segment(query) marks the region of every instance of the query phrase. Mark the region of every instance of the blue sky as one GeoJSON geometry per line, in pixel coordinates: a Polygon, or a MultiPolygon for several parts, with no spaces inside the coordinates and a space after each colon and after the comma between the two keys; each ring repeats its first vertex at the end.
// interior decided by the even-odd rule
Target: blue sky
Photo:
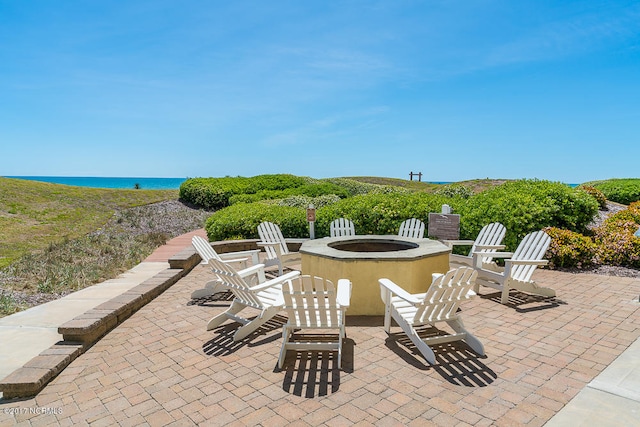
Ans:
{"type": "Polygon", "coordinates": [[[290,173],[320,178],[343,176],[384,176],[408,179],[409,171],[422,172],[424,181],[457,181],[479,178],[536,178],[573,183],[618,177],[637,177],[640,163],[640,4],[636,1],[555,1],[535,0],[243,1],[31,1],[0,0],[0,175],[183,177],[290,173]]]}

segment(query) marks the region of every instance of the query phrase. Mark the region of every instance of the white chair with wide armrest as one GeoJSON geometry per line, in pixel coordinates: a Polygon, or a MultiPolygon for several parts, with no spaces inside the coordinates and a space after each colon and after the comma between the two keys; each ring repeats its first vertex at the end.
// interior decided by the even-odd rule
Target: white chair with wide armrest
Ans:
{"type": "Polygon", "coordinates": [[[264,262],[265,266],[278,265],[278,275],[283,275],[283,268],[288,265],[297,264],[301,262],[301,255],[297,252],[290,252],[286,242],[278,225],[270,222],[261,222],[258,227],[258,233],[261,240],[257,245],[265,248],[266,258],[264,262]]]}
{"type": "Polygon", "coordinates": [[[492,253],[505,248],[505,246],[501,244],[506,234],[506,228],[501,223],[495,222],[486,225],[481,229],[475,241],[469,240],[443,240],[443,243],[452,248],[457,245],[472,245],[471,249],[468,255],[450,254],[450,260],[451,268],[462,266],[477,267],[473,262],[473,253],[482,251],[485,255],[475,260],[482,263],[481,267],[490,270],[498,270],[498,267],[493,260],[492,253]]]}
{"type": "Polygon", "coordinates": [[[223,285],[233,293],[235,297],[230,307],[225,311],[212,318],[208,323],[207,330],[211,330],[219,326],[229,318],[243,325],[233,336],[234,341],[241,340],[268,321],[283,308],[282,284],[299,276],[300,272],[294,271],[271,280],[265,281],[264,264],[259,264],[237,272],[233,267],[221,261],[212,259],[210,263],[212,269],[218,276],[223,285]],[[261,311],[259,315],[251,321],[237,314],[247,306],[261,311]],[[252,286],[246,279],[252,275],[257,275],[259,284],[252,286]]]}
{"type": "Polygon", "coordinates": [[[435,355],[429,345],[460,340],[464,340],[478,355],[484,355],[484,348],[482,344],[476,337],[466,330],[458,311],[459,303],[476,295],[471,289],[475,282],[476,273],[472,268],[462,267],[448,271],[446,274],[433,274],[433,281],[427,292],[422,294],[410,294],[389,279],[384,278],[379,280],[382,299],[385,305],[384,329],[389,334],[392,317],[430,364],[435,364],[435,355]],[[416,328],[427,324],[433,326],[441,322],[445,322],[453,329],[455,333],[425,337],[421,337],[416,328]]]}
{"type": "MultiPolygon", "coordinates": [[[[476,281],[475,291],[479,292],[479,285],[487,286],[502,291],[501,304],[507,304],[510,288],[547,297],[556,297],[555,290],[537,285],[531,278],[537,266],[547,265],[548,261],[542,259],[550,244],[551,239],[543,230],[527,234],[518,246],[514,253],[506,252],[493,252],[490,256],[505,258],[505,266],[503,271],[496,271],[475,267],[478,274],[476,281]]],[[[475,252],[473,257],[483,257],[485,252],[475,252]]]]}
{"type": "Polygon", "coordinates": [[[345,313],[350,303],[351,283],[348,279],[340,279],[336,288],[332,282],[323,278],[304,275],[289,281],[283,285],[284,308],[288,315],[288,322],[283,328],[283,342],[277,366],[282,369],[288,350],[321,351],[337,351],[338,355],[337,360],[339,368],[341,366],[342,354],[342,343],[345,336],[345,313]],[[327,335],[323,334],[314,340],[307,336],[298,334],[299,330],[337,330],[337,339],[332,341],[327,341],[327,335]]]}
{"type": "MultiPolygon", "coordinates": [[[[192,245],[201,258],[204,265],[208,265],[210,259],[216,259],[228,263],[232,263],[236,265],[240,268],[244,268],[248,267],[248,261],[251,260],[251,265],[255,265],[259,263],[258,255],[261,250],[252,250],[218,254],[207,240],[199,236],[192,236],[192,245]]],[[[193,291],[191,295],[191,299],[204,298],[225,290],[218,280],[213,280],[206,283],[204,288],[193,291]]]]}

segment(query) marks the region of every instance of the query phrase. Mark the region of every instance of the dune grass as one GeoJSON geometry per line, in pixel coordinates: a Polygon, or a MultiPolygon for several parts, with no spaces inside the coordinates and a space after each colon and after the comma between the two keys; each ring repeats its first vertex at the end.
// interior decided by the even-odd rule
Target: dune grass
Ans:
{"type": "Polygon", "coordinates": [[[109,220],[117,210],[178,198],[178,190],[149,190],[97,189],[6,178],[0,178],[0,268],[5,267],[21,257],[34,251],[44,250],[52,244],[68,239],[75,239],[99,228],[109,220]]]}

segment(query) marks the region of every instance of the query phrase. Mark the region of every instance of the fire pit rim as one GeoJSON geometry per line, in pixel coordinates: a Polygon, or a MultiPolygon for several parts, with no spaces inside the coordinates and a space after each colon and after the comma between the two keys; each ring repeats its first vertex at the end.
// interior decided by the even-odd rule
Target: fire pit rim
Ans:
{"type": "Polygon", "coordinates": [[[347,260],[351,259],[356,260],[400,260],[419,259],[438,255],[451,252],[450,248],[438,241],[429,239],[422,239],[403,237],[396,235],[354,235],[356,236],[330,237],[305,241],[299,249],[299,253],[310,255],[334,259],[347,260]],[[363,242],[367,241],[378,242],[387,241],[405,243],[417,246],[412,248],[394,251],[376,252],[366,252],[350,251],[335,249],[328,245],[338,243],[363,242]]]}

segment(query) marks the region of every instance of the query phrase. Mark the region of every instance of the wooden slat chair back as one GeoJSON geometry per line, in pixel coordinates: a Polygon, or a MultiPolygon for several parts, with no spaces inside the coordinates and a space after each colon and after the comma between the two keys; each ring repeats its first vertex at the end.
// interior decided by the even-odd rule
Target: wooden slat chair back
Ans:
{"type": "Polygon", "coordinates": [[[258,233],[262,243],[279,244],[279,251],[273,246],[265,246],[265,251],[268,259],[278,259],[279,253],[284,254],[288,254],[289,252],[286,242],[278,225],[271,222],[263,222],[258,225],[258,233]]]}
{"type": "Polygon", "coordinates": [[[424,238],[425,225],[424,222],[416,218],[412,218],[402,222],[399,230],[398,235],[402,237],[418,238],[420,239],[424,238]]]}
{"type": "MultiPolygon", "coordinates": [[[[499,246],[498,250],[504,248],[502,242],[506,233],[506,229],[504,225],[498,222],[494,222],[484,226],[479,233],[468,255],[472,257],[474,252],[478,251],[483,252],[491,252],[496,250],[495,246],[499,246]]],[[[484,262],[490,262],[492,258],[490,257],[483,257],[484,262]]]]}
{"type": "Polygon", "coordinates": [[[429,345],[460,340],[464,341],[475,351],[480,355],[484,355],[484,347],[478,339],[467,331],[460,317],[459,308],[460,302],[476,296],[472,290],[477,273],[470,267],[461,267],[450,271],[445,274],[434,274],[432,283],[427,292],[423,294],[410,294],[389,279],[379,279],[381,297],[385,305],[385,312],[384,327],[386,332],[390,334],[391,320],[393,318],[429,363],[435,364],[435,356],[429,345]],[[445,322],[453,329],[454,333],[421,338],[416,328],[425,325],[434,325],[440,322],[445,322]]]}
{"type": "Polygon", "coordinates": [[[511,269],[511,278],[518,281],[525,282],[530,281],[532,276],[538,265],[539,264],[519,264],[515,261],[534,260],[542,260],[546,253],[551,241],[551,237],[543,231],[527,234],[519,245],[511,258],[513,265],[511,269]]]}
{"type": "Polygon", "coordinates": [[[257,245],[264,248],[266,257],[264,262],[265,266],[278,265],[279,275],[283,275],[283,267],[288,265],[295,264],[300,262],[300,254],[297,252],[290,252],[285,239],[278,225],[270,222],[263,222],[258,225],[258,233],[261,240],[257,245]]]}
{"type": "Polygon", "coordinates": [[[475,292],[470,292],[475,282],[476,272],[470,268],[459,268],[448,272],[444,275],[436,278],[424,296],[422,304],[419,305],[412,320],[413,324],[433,324],[437,322],[454,319],[458,317],[457,311],[461,301],[467,300],[475,296],[475,292]]]}
{"type": "Polygon", "coordinates": [[[220,259],[217,253],[208,242],[203,238],[199,236],[192,236],[192,244],[197,253],[200,255],[203,264],[208,264],[209,259],[220,259]]]}
{"type": "MultiPolygon", "coordinates": [[[[505,258],[505,266],[503,271],[488,270],[480,267],[475,267],[478,273],[475,290],[479,292],[479,285],[487,286],[502,291],[501,302],[507,305],[510,288],[547,297],[556,297],[556,292],[552,289],[539,286],[532,280],[532,276],[538,266],[546,265],[548,261],[543,258],[552,240],[543,230],[527,234],[518,246],[514,253],[504,252],[495,252],[490,255],[495,258],[500,257],[505,258]]],[[[483,252],[475,252],[474,257],[483,257],[483,252]]]]}
{"type": "Polygon", "coordinates": [[[288,350],[338,351],[338,366],[341,366],[342,354],[342,342],[345,335],[345,313],[349,303],[351,287],[350,281],[343,279],[339,280],[337,289],[331,280],[303,275],[284,284],[282,290],[284,302],[284,308],[288,316],[288,322],[283,328],[283,343],[277,365],[282,368],[288,350]],[[307,338],[302,340],[295,339],[294,331],[308,329],[337,329],[337,341],[314,341],[307,338]]]}
{"type": "Polygon", "coordinates": [[[355,235],[355,227],[352,221],[348,219],[344,218],[338,218],[331,222],[330,227],[330,237],[335,237],[350,236],[355,235]]]}
{"type": "MultiPolygon", "coordinates": [[[[221,260],[226,263],[232,263],[240,268],[246,268],[250,259],[253,265],[258,264],[258,256],[259,250],[253,250],[236,252],[219,254],[215,251],[209,242],[200,236],[192,236],[192,245],[201,258],[203,264],[207,265],[211,259],[221,260]]],[[[208,297],[224,290],[219,280],[213,280],[206,283],[204,288],[193,291],[190,298],[194,299],[208,297]]]]}
{"type": "Polygon", "coordinates": [[[212,259],[210,263],[212,270],[218,277],[223,286],[231,291],[235,297],[229,309],[211,319],[206,327],[208,331],[220,325],[228,318],[244,325],[234,334],[234,341],[242,339],[268,321],[281,310],[284,303],[282,292],[282,284],[288,280],[298,277],[300,273],[296,271],[289,273],[271,280],[265,280],[264,269],[264,264],[259,264],[237,272],[232,266],[221,261],[212,259]],[[245,319],[237,314],[247,306],[261,311],[259,316],[251,320],[245,319]],[[259,284],[251,286],[246,279],[253,275],[257,275],[259,284]]]}
{"type": "MultiPolygon", "coordinates": [[[[468,255],[450,254],[450,260],[452,267],[463,266],[473,267],[473,254],[477,252],[483,252],[489,254],[505,248],[502,242],[506,233],[506,229],[504,225],[498,222],[494,222],[486,225],[481,229],[474,241],[468,240],[444,240],[443,242],[451,247],[458,245],[471,245],[471,249],[468,255]]],[[[498,269],[491,256],[484,256],[476,258],[476,262],[480,262],[482,268],[496,270],[498,269]]]]}
{"type": "Polygon", "coordinates": [[[250,285],[246,282],[244,278],[240,277],[237,271],[229,265],[216,260],[216,262],[211,261],[211,268],[219,277],[224,286],[231,290],[237,300],[246,306],[261,309],[266,306],[278,303],[278,299],[277,294],[267,295],[263,297],[259,298],[257,293],[251,291],[250,285]]]}

